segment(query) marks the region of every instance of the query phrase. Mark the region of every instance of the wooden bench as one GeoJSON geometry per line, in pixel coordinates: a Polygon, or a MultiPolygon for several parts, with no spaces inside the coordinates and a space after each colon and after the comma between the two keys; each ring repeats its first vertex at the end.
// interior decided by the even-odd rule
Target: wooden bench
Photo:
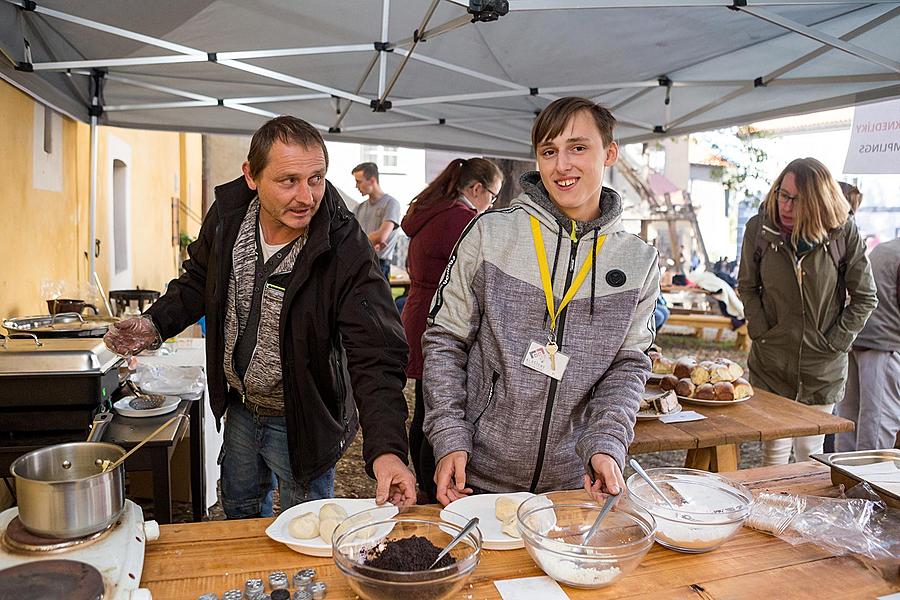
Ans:
{"type": "MultiPolygon", "coordinates": [[[[696,337],[702,337],[703,329],[709,328],[718,330],[716,336],[717,341],[720,339],[722,330],[733,330],[731,319],[725,316],[693,313],[671,313],[664,326],[668,325],[677,326],[690,327],[696,329],[696,337]]],[[[749,351],[750,341],[746,324],[733,331],[737,334],[736,346],[745,351],[749,351]]]]}

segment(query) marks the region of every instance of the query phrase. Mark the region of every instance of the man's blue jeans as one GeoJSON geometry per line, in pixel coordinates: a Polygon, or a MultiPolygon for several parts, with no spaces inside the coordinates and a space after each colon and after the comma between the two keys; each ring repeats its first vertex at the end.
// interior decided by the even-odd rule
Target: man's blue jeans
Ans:
{"type": "Polygon", "coordinates": [[[227,518],[235,519],[273,516],[273,492],[277,479],[282,510],[305,501],[333,497],[335,468],[331,468],[327,472],[303,485],[297,484],[292,477],[285,419],[283,416],[265,417],[252,414],[242,403],[232,401],[227,410],[224,429],[224,440],[219,459],[221,467],[221,487],[223,506],[227,518]]]}

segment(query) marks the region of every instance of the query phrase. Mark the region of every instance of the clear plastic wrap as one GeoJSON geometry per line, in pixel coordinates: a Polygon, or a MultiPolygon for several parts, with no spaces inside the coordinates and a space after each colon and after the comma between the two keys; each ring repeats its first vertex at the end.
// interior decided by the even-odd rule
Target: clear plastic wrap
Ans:
{"type": "Polygon", "coordinates": [[[812,543],[836,555],[854,554],[870,565],[877,567],[886,578],[897,579],[900,562],[900,515],[897,510],[888,508],[866,483],[861,483],[839,498],[828,498],[763,492],[756,495],[746,525],[753,528],[776,536],[792,545],[812,543]]]}
{"type": "Polygon", "coordinates": [[[139,359],[130,377],[144,392],[153,394],[176,395],[189,400],[198,399],[203,396],[206,380],[204,370],[198,366],[181,366],[146,363],[139,359]]]}

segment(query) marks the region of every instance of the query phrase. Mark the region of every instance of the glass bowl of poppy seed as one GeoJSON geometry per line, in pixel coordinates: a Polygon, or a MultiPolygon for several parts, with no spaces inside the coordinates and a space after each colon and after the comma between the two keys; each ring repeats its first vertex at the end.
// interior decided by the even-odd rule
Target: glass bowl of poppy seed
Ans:
{"type": "Polygon", "coordinates": [[[345,575],[352,590],[363,599],[394,599],[439,600],[454,597],[465,584],[479,563],[482,546],[482,534],[476,526],[446,555],[434,567],[430,566],[449,542],[460,533],[468,521],[466,517],[448,511],[426,506],[413,506],[398,510],[391,504],[355,514],[339,525],[332,537],[333,557],[338,568],[345,575]]]}

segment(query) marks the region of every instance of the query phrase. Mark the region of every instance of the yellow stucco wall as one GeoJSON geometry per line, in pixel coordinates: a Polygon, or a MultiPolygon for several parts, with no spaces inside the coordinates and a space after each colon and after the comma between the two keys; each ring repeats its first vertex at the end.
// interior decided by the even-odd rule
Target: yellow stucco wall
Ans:
{"type": "MultiPolygon", "coordinates": [[[[35,110],[43,110],[32,99],[6,83],[0,81],[0,161],[6,173],[6,184],[0,198],[0,213],[6,221],[0,241],[0,317],[47,313],[41,290],[43,280],[63,281],[67,296],[84,297],[90,278],[84,253],[88,248],[90,126],[62,118],[62,183],[60,192],[36,189],[33,179],[33,143],[43,144],[43,140],[33,140],[35,110]]],[[[114,251],[110,236],[113,158],[124,158],[129,182],[126,193],[130,208],[131,286],[164,291],[168,281],[176,275],[178,266],[178,240],[172,229],[177,221],[178,198],[199,216],[202,196],[202,155],[200,135],[100,127],[98,141],[98,175],[96,237],[101,244],[95,267],[106,292],[110,289],[110,261],[114,251]]],[[[182,227],[194,237],[200,226],[190,219],[181,219],[182,227]]]]}

